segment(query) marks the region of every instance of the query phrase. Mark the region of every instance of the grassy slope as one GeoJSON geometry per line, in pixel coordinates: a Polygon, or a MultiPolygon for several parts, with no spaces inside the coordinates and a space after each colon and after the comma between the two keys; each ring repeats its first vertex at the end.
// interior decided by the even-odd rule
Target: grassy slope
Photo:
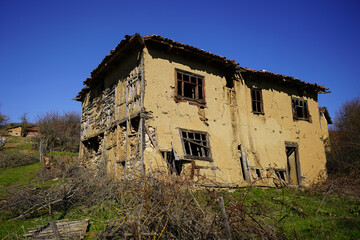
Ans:
{"type": "MultiPolygon", "coordinates": [[[[269,189],[254,188],[246,189],[246,202],[249,207],[251,206],[258,211],[266,212],[267,215],[276,216],[276,223],[271,223],[281,225],[287,233],[287,236],[292,239],[357,239],[360,235],[360,202],[358,199],[346,198],[330,195],[323,202],[324,194],[316,193],[309,191],[295,190],[286,188],[282,189],[268,188],[269,189]]],[[[240,191],[233,193],[240,196],[240,191]]]]}
{"type": "MultiPolygon", "coordinates": [[[[275,219],[275,222],[268,220],[269,224],[282,226],[287,236],[291,239],[357,239],[360,235],[360,201],[357,199],[340,197],[335,195],[330,195],[324,200],[324,193],[315,193],[308,190],[303,190],[267,188],[249,188],[237,190],[232,193],[234,197],[245,203],[252,215],[256,218],[259,212],[264,213],[271,219],[275,219]]],[[[0,200],[5,198],[7,190],[19,185],[26,187],[33,186],[40,186],[49,183],[40,182],[36,177],[36,173],[41,167],[41,163],[36,163],[28,165],[12,168],[0,168],[0,200]]],[[[39,217],[23,220],[10,220],[5,218],[0,211],[0,239],[15,239],[30,228],[38,225],[43,226],[52,219],[57,220],[62,213],[54,213],[50,216],[45,214],[39,217]]],[[[91,218],[91,224],[90,232],[101,232],[105,225],[106,220],[112,217],[112,212],[117,208],[121,208],[114,203],[108,204],[103,204],[89,208],[77,208],[67,212],[64,218],[75,219],[91,218]]],[[[14,144],[11,151],[15,151],[18,148],[30,151],[29,143],[22,138],[20,144],[13,139],[14,144]]],[[[196,194],[208,194],[205,190],[196,194]]],[[[65,153],[54,153],[57,155],[63,156],[65,153]]]]}

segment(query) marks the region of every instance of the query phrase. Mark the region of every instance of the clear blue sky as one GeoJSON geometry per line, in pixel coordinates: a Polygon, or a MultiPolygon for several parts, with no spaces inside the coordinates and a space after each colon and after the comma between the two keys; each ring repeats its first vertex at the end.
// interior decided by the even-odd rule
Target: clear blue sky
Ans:
{"type": "Polygon", "coordinates": [[[237,61],[241,66],[293,76],[307,82],[316,83],[329,87],[332,93],[319,95],[319,105],[328,107],[332,118],[337,109],[346,101],[360,95],[360,1],[356,0],[321,1],[313,0],[292,1],[288,0],[218,1],[155,1],[89,1],[11,0],[0,0],[0,105],[0,111],[10,117],[12,122],[18,122],[21,115],[27,112],[31,121],[36,121],[36,116],[51,111],[65,112],[74,110],[81,112],[80,103],[71,100],[83,87],[82,83],[110,50],[122,40],[125,34],[139,33],[143,36],[152,34],[156,34],[212,52],[237,61]]]}

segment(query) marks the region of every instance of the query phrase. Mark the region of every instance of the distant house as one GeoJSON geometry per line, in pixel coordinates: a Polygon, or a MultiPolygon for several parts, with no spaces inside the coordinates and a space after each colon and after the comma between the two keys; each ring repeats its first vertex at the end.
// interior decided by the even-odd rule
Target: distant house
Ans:
{"type": "Polygon", "coordinates": [[[24,136],[29,137],[35,137],[39,136],[39,128],[35,126],[33,127],[29,127],[26,132],[26,135],[24,136]]]}
{"type": "Polygon", "coordinates": [[[142,37],[136,34],[132,36],[126,36],[115,49],[110,52],[84,82],[85,87],[80,91],[76,99],[82,103],[81,139],[81,148],[80,152],[82,163],[96,170],[107,170],[108,174],[118,179],[135,175],[140,173],[153,176],[160,173],[176,174],[206,184],[220,185],[245,186],[253,183],[270,186],[275,185],[274,180],[291,185],[308,185],[326,175],[325,167],[326,159],[323,139],[328,133],[327,126],[331,121],[326,111],[318,107],[318,93],[327,93],[327,88],[317,84],[304,82],[293,77],[241,67],[234,61],[212,53],[156,35],[142,37]]]}
{"type": "Polygon", "coordinates": [[[11,136],[21,136],[22,131],[22,127],[18,124],[14,124],[9,126],[6,128],[7,133],[11,136]]]}
{"type": "Polygon", "coordinates": [[[32,124],[29,124],[29,125],[25,131],[23,131],[23,129],[20,123],[12,123],[11,125],[10,123],[6,129],[8,135],[13,136],[33,137],[39,136],[39,129],[36,125],[32,124]]]}

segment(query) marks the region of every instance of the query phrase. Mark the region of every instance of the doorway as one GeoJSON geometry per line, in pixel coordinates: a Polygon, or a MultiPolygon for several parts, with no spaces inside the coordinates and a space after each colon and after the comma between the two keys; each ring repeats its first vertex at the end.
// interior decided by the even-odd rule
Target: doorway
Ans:
{"type": "Polygon", "coordinates": [[[287,164],[288,180],[288,181],[290,185],[301,185],[301,175],[299,159],[298,148],[298,144],[296,143],[291,142],[287,142],[285,143],[286,147],[287,164]]]}

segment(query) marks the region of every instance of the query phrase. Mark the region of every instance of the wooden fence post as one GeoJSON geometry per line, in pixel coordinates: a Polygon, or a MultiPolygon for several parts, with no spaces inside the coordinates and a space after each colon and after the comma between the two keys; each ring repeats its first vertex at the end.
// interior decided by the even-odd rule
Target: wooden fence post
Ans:
{"type": "Polygon", "coordinates": [[[229,225],[227,219],[224,203],[223,197],[219,197],[218,200],[220,207],[221,213],[223,220],[224,225],[226,234],[226,239],[230,240],[232,239],[229,225]]]}
{"type": "Polygon", "coordinates": [[[57,227],[55,221],[51,221],[50,224],[52,231],[53,231],[55,240],[61,240],[61,237],[57,227]]]}

